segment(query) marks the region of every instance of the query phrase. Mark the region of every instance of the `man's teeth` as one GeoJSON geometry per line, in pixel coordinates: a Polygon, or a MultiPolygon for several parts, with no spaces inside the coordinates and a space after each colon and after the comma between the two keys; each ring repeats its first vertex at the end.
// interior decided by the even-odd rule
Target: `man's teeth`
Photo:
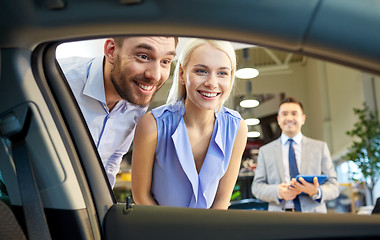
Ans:
{"type": "Polygon", "coordinates": [[[217,96],[217,93],[213,93],[201,92],[202,95],[207,97],[211,97],[209,98],[217,96]]]}
{"type": "Polygon", "coordinates": [[[144,85],[140,83],[137,83],[137,85],[141,88],[146,91],[149,91],[153,89],[153,86],[151,85],[144,85]]]}

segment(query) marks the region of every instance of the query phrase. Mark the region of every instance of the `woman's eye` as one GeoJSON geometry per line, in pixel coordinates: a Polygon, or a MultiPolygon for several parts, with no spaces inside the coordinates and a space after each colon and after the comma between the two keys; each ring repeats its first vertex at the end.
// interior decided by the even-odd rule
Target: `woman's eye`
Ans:
{"type": "Polygon", "coordinates": [[[207,74],[207,71],[203,69],[198,69],[194,72],[201,74],[207,74]]]}
{"type": "Polygon", "coordinates": [[[222,72],[224,71],[220,72],[217,74],[223,76],[228,76],[228,73],[226,72],[222,72]]]}

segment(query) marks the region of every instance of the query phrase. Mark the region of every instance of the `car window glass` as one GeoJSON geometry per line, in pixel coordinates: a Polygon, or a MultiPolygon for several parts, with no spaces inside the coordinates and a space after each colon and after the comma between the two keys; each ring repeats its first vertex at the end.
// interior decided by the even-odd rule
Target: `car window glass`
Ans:
{"type": "MultiPolygon", "coordinates": [[[[238,179],[231,197],[231,208],[265,210],[268,204],[255,198],[251,191],[251,185],[257,162],[258,150],[261,146],[278,138],[282,134],[277,122],[277,115],[278,107],[282,99],[287,96],[293,96],[302,101],[306,118],[305,124],[302,128],[302,133],[306,136],[326,142],[329,148],[340,187],[340,193],[339,197],[327,203],[328,212],[335,213],[358,213],[369,214],[373,207],[365,207],[373,205],[378,193],[380,185],[376,185],[371,193],[367,190],[361,167],[351,161],[346,161],[346,155],[353,143],[354,138],[346,132],[355,129],[355,125],[359,120],[359,113],[354,113],[354,109],[363,109],[364,102],[369,110],[374,112],[378,111],[380,104],[380,76],[334,63],[306,56],[248,44],[234,43],[238,61],[238,69],[245,68],[254,68],[258,70],[258,76],[245,79],[241,77],[236,77],[236,85],[226,106],[239,112],[248,124],[249,133],[238,179]],[[245,100],[256,100],[257,106],[248,108],[241,104],[245,100]]],[[[61,45],[57,48],[56,55],[59,62],[72,57],[94,58],[103,55],[104,38],[95,40],[67,43],[61,45]]],[[[131,191],[131,149],[123,157],[113,190],[118,202],[124,202],[127,197],[133,198],[131,191]]],[[[157,93],[149,106],[149,110],[164,104],[172,82],[172,73],[168,80],[157,93]]],[[[179,49],[186,38],[182,38],[179,43],[179,49]]],[[[171,68],[174,69],[175,59],[171,68]]],[[[370,177],[367,182],[371,183],[370,177]]]]}

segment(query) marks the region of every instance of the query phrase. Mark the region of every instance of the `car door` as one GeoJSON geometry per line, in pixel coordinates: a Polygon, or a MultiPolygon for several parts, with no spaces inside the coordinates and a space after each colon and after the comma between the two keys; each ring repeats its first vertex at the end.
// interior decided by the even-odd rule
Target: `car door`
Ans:
{"type": "MultiPolygon", "coordinates": [[[[97,215],[102,212],[96,212],[85,174],[83,170],[69,132],[64,123],[66,121],[76,121],[71,119],[65,119],[52,95],[51,90],[46,84],[44,71],[41,67],[43,58],[39,56],[40,51],[36,50],[34,55],[28,49],[2,49],[1,96],[1,138],[2,142],[1,155],[1,170],[13,210],[25,232],[29,232],[44,225],[35,225],[39,219],[46,219],[52,237],[59,239],[77,238],[86,239],[100,238],[99,225],[97,215]],[[31,191],[30,182],[34,182],[36,189],[31,191]],[[16,148],[21,146],[23,150],[19,155],[16,148]],[[43,206],[43,213],[38,210],[38,204],[43,206]],[[26,166],[21,165],[16,162],[27,162],[26,166]],[[27,174],[32,174],[32,178],[26,178],[27,174]],[[33,211],[28,214],[29,210],[33,211]]],[[[103,184],[106,194],[98,194],[106,197],[112,204],[112,198],[105,181],[100,181],[99,186],[103,184]]],[[[87,140],[91,150],[85,155],[97,161],[97,156],[92,147],[91,142],[87,140]]],[[[103,175],[102,168],[95,164],[96,169],[88,169],[94,174],[103,175]]],[[[73,116],[70,109],[67,116],[73,116]]],[[[82,127],[82,131],[86,130],[82,127]]]]}

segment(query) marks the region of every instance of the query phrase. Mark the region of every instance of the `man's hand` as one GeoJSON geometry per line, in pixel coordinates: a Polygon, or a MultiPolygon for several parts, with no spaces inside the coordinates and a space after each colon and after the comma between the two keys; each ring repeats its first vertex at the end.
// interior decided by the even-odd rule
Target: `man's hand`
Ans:
{"type": "Polygon", "coordinates": [[[287,201],[289,200],[293,200],[297,195],[301,193],[301,192],[291,187],[289,183],[281,183],[278,187],[278,191],[281,198],[287,201]]]}
{"type": "Polygon", "coordinates": [[[310,183],[306,181],[301,177],[300,177],[298,182],[295,178],[292,179],[290,183],[291,187],[289,188],[292,188],[297,191],[306,193],[307,194],[311,197],[317,194],[318,194],[318,186],[319,188],[318,178],[316,177],[313,178],[313,183],[310,183]]]}

